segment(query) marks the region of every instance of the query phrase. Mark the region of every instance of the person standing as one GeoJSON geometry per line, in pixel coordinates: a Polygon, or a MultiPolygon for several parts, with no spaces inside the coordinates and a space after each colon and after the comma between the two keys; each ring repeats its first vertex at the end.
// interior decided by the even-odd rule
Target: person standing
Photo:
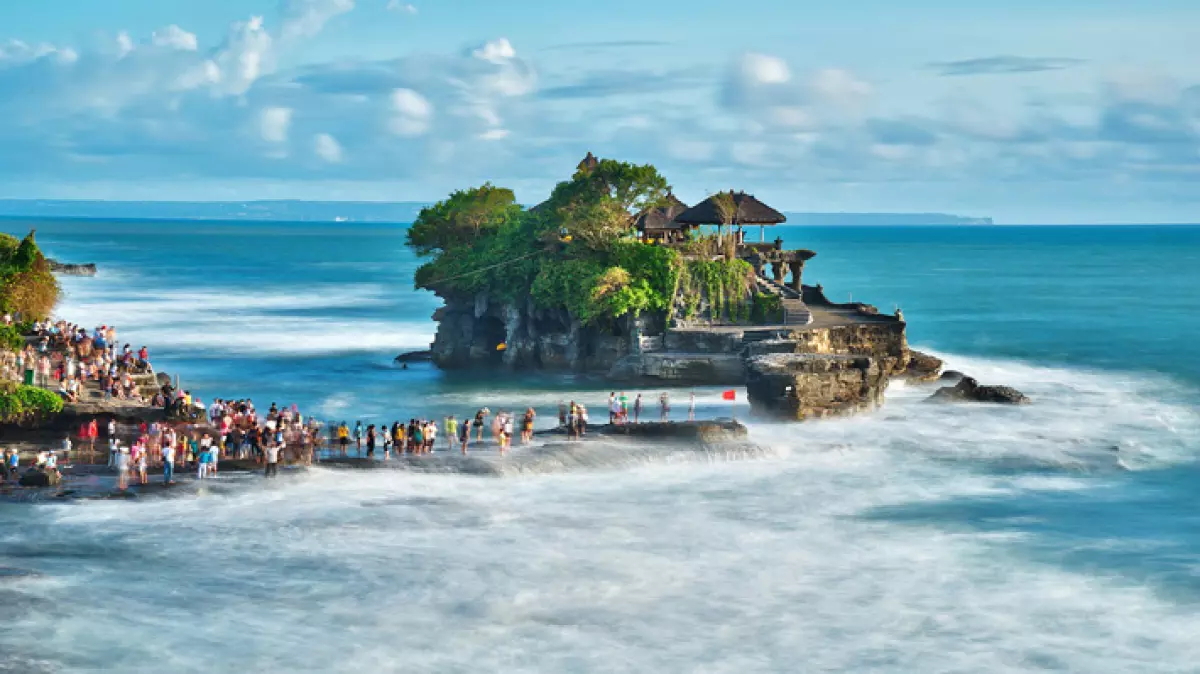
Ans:
{"type": "Polygon", "coordinates": [[[278,463],[282,446],[272,443],[266,447],[266,465],[264,475],[267,479],[277,477],[278,463]]]}
{"type": "Polygon", "coordinates": [[[460,430],[461,453],[465,456],[467,455],[467,449],[470,439],[472,423],[471,419],[467,417],[464,421],[460,430]]]}
{"type": "Polygon", "coordinates": [[[118,474],[118,487],[120,491],[125,491],[128,487],[128,479],[130,467],[130,457],[128,448],[120,448],[116,458],[116,463],[118,474]]]}
{"type": "Polygon", "coordinates": [[[642,408],[642,396],[640,393],[636,395],[633,407],[634,423],[636,424],[640,422],[640,415],[642,408]]]}
{"type": "Polygon", "coordinates": [[[170,443],[164,441],[162,449],[163,471],[163,482],[166,486],[175,484],[173,479],[174,467],[175,447],[170,443]]]}
{"type": "Polygon", "coordinates": [[[367,456],[368,460],[373,460],[376,446],[377,438],[376,428],[374,424],[369,424],[366,430],[367,456]]]}
{"type": "Polygon", "coordinates": [[[140,444],[139,446],[137,458],[137,466],[139,478],[139,483],[146,486],[149,482],[147,471],[148,463],[148,449],[144,444],[140,444]]]}
{"type": "Polygon", "coordinates": [[[198,479],[202,480],[207,478],[209,474],[210,448],[201,446],[197,459],[198,465],[198,479]]]}
{"type": "Polygon", "coordinates": [[[445,419],[445,431],[447,442],[447,449],[451,450],[458,437],[458,423],[454,415],[451,415],[445,419]]]}
{"type": "Polygon", "coordinates": [[[660,420],[663,422],[667,422],[669,418],[670,408],[669,394],[667,392],[663,392],[659,397],[660,409],[660,420]]]}
{"type": "Polygon", "coordinates": [[[529,444],[532,440],[536,415],[534,410],[531,406],[526,411],[522,420],[521,435],[523,444],[529,444]]]}
{"type": "Polygon", "coordinates": [[[358,420],[352,434],[356,444],[356,455],[361,456],[362,448],[362,444],[364,433],[363,425],[361,420],[358,420]]]}
{"type": "Polygon", "coordinates": [[[347,424],[344,420],[337,428],[337,433],[342,456],[343,458],[347,456],[350,432],[347,424]]]}
{"type": "Polygon", "coordinates": [[[690,422],[695,420],[695,411],[696,407],[695,398],[695,392],[690,392],[689,404],[688,419],[690,422]]]}
{"type": "Polygon", "coordinates": [[[70,463],[70,453],[73,446],[69,434],[64,436],[61,447],[64,457],[64,461],[70,463]]]}

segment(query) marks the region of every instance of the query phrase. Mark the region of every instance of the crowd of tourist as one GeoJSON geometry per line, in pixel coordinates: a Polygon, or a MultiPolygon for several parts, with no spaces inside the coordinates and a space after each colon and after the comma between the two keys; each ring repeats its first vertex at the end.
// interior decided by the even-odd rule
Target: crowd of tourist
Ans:
{"type": "MultiPolygon", "coordinates": [[[[147,396],[133,377],[153,373],[147,348],[133,351],[129,343],[118,349],[115,327],[101,326],[91,330],[63,321],[43,321],[32,325],[24,349],[0,355],[0,368],[6,378],[57,390],[67,402],[78,402],[81,398],[132,401],[164,408],[166,421],[132,425],[94,418],[63,439],[59,450],[40,450],[28,464],[32,470],[59,478],[61,465],[73,462],[93,464],[99,451],[107,455],[107,467],[117,474],[118,488],[149,484],[151,472],[161,472],[163,484],[174,484],[178,472],[193,470],[200,481],[217,476],[223,460],[253,461],[269,477],[276,475],[280,461],[310,465],[316,459],[350,457],[351,444],[356,458],[376,459],[380,451],[384,460],[402,456],[425,457],[438,450],[440,437],[446,451],[469,452],[472,442],[483,443],[486,432],[502,456],[511,449],[514,435],[525,445],[533,441],[536,413],[532,407],[519,414],[507,411],[492,413],[486,406],[460,420],[452,414],[441,420],[414,418],[389,424],[340,423],[327,426],[304,414],[295,405],[280,407],[273,403],[263,414],[250,399],[215,400],[208,407],[188,391],[175,389],[169,382],[154,382],[147,396]]],[[[558,422],[570,441],[585,437],[589,421],[587,407],[575,401],[559,403],[558,422]]],[[[644,403],[640,393],[631,402],[625,393],[609,395],[609,424],[640,423],[644,403]]],[[[0,480],[19,478],[20,452],[0,449],[0,480]]],[[[667,421],[671,408],[668,393],[659,395],[660,419],[667,421]]],[[[695,419],[695,394],[689,403],[689,419],[695,419]]]]}
{"type": "MultiPolygon", "coordinates": [[[[88,384],[92,383],[105,400],[115,399],[145,402],[133,376],[151,371],[149,351],[144,345],[135,352],[130,344],[118,345],[115,327],[101,326],[89,330],[73,323],[46,320],[33,323],[25,346],[16,352],[6,351],[0,356],[0,372],[4,379],[55,390],[67,402],[78,402],[85,396],[88,384]]],[[[4,324],[12,325],[13,317],[5,315],[4,324]]]]}

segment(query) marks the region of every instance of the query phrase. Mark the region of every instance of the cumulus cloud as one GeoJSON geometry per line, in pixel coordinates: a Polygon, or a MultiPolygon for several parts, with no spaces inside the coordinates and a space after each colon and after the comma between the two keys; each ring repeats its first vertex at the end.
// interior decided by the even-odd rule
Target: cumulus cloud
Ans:
{"type": "Polygon", "coordinates": [[[830,68],[819,70],[805,76],[795,76],[790,66],[783,60],[772,56],[750,53],[735,60],[728,72],[721,90],[720,103],[727,110],[770,129],[797,131],[809,131],[830,119],[843,119],[859,114],[873,92],[870,86],[847,70],[830,68]]]}
{"type": "Polygon", "coordinates": [[[155,46],[169,48],[184,51],[198,51],[198,39],[196,35],[185,30],[176,25],[172,24],[152,34],[152,42],[155,46]]]}
{"type": "Polygon", "coordinates": [[[930,63],[929,67],[944,76],[956,76],[1033,73],[1066,69],[1083,63],[1080,59],[1065,58],[1027,57],[1005,55],[954,61],[930,63]]]}
{"type": "Polygon", "coordinates": [[[265,28],[263,17],[253,17],[247,21],[235,23],[225,41],[211,61],[215,68],[206,63],[203,67],[214,88],[227,95],[240,95],[246,92],[259,77],[273,70],[272,38],[265,28]]]}
{"type": "Polygon", "coordinates": [[[433,115],[433,107],[429,100],[414,90],[405,88],[399,88],[392,93],[392,103],[395,113],[390,126],[393,133],[402,136],[419,136],[428,132],[433,115]]]}
{"type": "MultiPolygon", "coordinates": [[[[975,179],[980,184],[1063,179],[1147,181],[1200,173],[1200,90],[1149,73],[1119,72],[1067,97],[1029,82],[1005,97],[995,95],[1003,81],[960,79],[946,99],[892,85],[876,87],[854,71],[754,53],[683,68],[649,67],[561,51],[535,61],[507,39],[384,60],[293,63],[303,40],[283,38],[309,34],[353,6],[353,2],[286,2],[284,16],[246,19],[202,40],[174,24],[145,36],[110,37],[82,53],[67,45],[0,42],[0,172],[0,188],[30,175],[62,181],[177,179],[261,180],[281,184],[313,178],[421,185],[431,198],[458,185],[500,177],[535,200],[586,152],[657,163],[691,199],[707,189],[760,186],[936,184],[975,179]]],[[[926,87],[946,88],[939,71],[916,73],[926,87]]]]}
{"type": "Polygon", "coordinates": [[[475,58],[500,65],[512,60],[516,57],[516,52],[510,41],[506,38],[501,38],[487,42],[481,46],[472,50],[472,54],[475,58]]]}
{"type": "Polygon", "coordinates": [[[288,134],[292,119],[293,109],[282,107],[270,107],[262,110],[260,114],[259,126],[262,139],[271,143],[285,143],[288,139],[288,134]]]}
{"type": "Polygon", "coordinates": [[[314,151],[317,156],[324,161],[333,164],[337,164],[342,162],[344,158],[344,153],[341,144],[331,135],[327,133],[319,133],[314,138],[314,151]]]}

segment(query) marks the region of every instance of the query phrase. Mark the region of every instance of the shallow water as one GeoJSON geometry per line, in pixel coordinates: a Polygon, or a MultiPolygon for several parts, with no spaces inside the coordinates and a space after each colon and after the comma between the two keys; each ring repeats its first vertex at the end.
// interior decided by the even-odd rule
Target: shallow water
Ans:
{"type": "MultiPolygon", "coordinates": [[[[819,251],[805,273],[831,293],[905,308],[913,340],[987,383],[1015,385],[1036,401],[1022,408],[928,406],[925,387],[894,385],[882,411],[857,418],[799,425],[752,424],[751,433],[762,452],[716,455],[606,446],[499,477],[319,470],[268,484],[245,478],[194,497],[69,505],[0,505],[0,568],[0,580],[0,671],[563,671],[1194,672],[1200,651],[1200,520],[1195,507],[1200,445],[1200,372],[1192,339],[1200,327],[1200,228],[796,228],[786,238],[819,251]]],[[[41,223],[38,238],[57,257],[102,264],[98,279],[70,279],[66,314],[91,322],[115,321],[131,339],[151,345],[160,364],[206,395],[242,392],[321,408],[328,416],[379,418],[536,404],[548,417],[559,398],[575,396],[601,407],[607,390],[574,377],[468,380],[425,369],[395,370],[389,358],[428,339],[434,299],[408,290],[413,261],[402,249],[402,229],[387,227],[313,227],[201,224],[41,223]]],[[[715,390],[698,391],[701,415],[728,414],[715,390]]]]}

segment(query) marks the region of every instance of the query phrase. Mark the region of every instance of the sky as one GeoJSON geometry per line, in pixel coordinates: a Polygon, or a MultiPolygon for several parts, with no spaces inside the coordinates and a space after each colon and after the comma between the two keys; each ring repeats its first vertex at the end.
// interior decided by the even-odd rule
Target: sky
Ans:
{"type": "Polygon", "coordinates": [[[271,199],[427,201],[484,181],[513,188],[524,203],[537,202],[588,153],[658,166],[686,202],[722,189],[745,189],[783,211],[946,212],[1016,223],[1200,222],[1200,3],[1193,0],[906,0],[738,0],[319,0],[5,0],[0,5],[0,198],[147,200],[234,200],[271,199]]]}

